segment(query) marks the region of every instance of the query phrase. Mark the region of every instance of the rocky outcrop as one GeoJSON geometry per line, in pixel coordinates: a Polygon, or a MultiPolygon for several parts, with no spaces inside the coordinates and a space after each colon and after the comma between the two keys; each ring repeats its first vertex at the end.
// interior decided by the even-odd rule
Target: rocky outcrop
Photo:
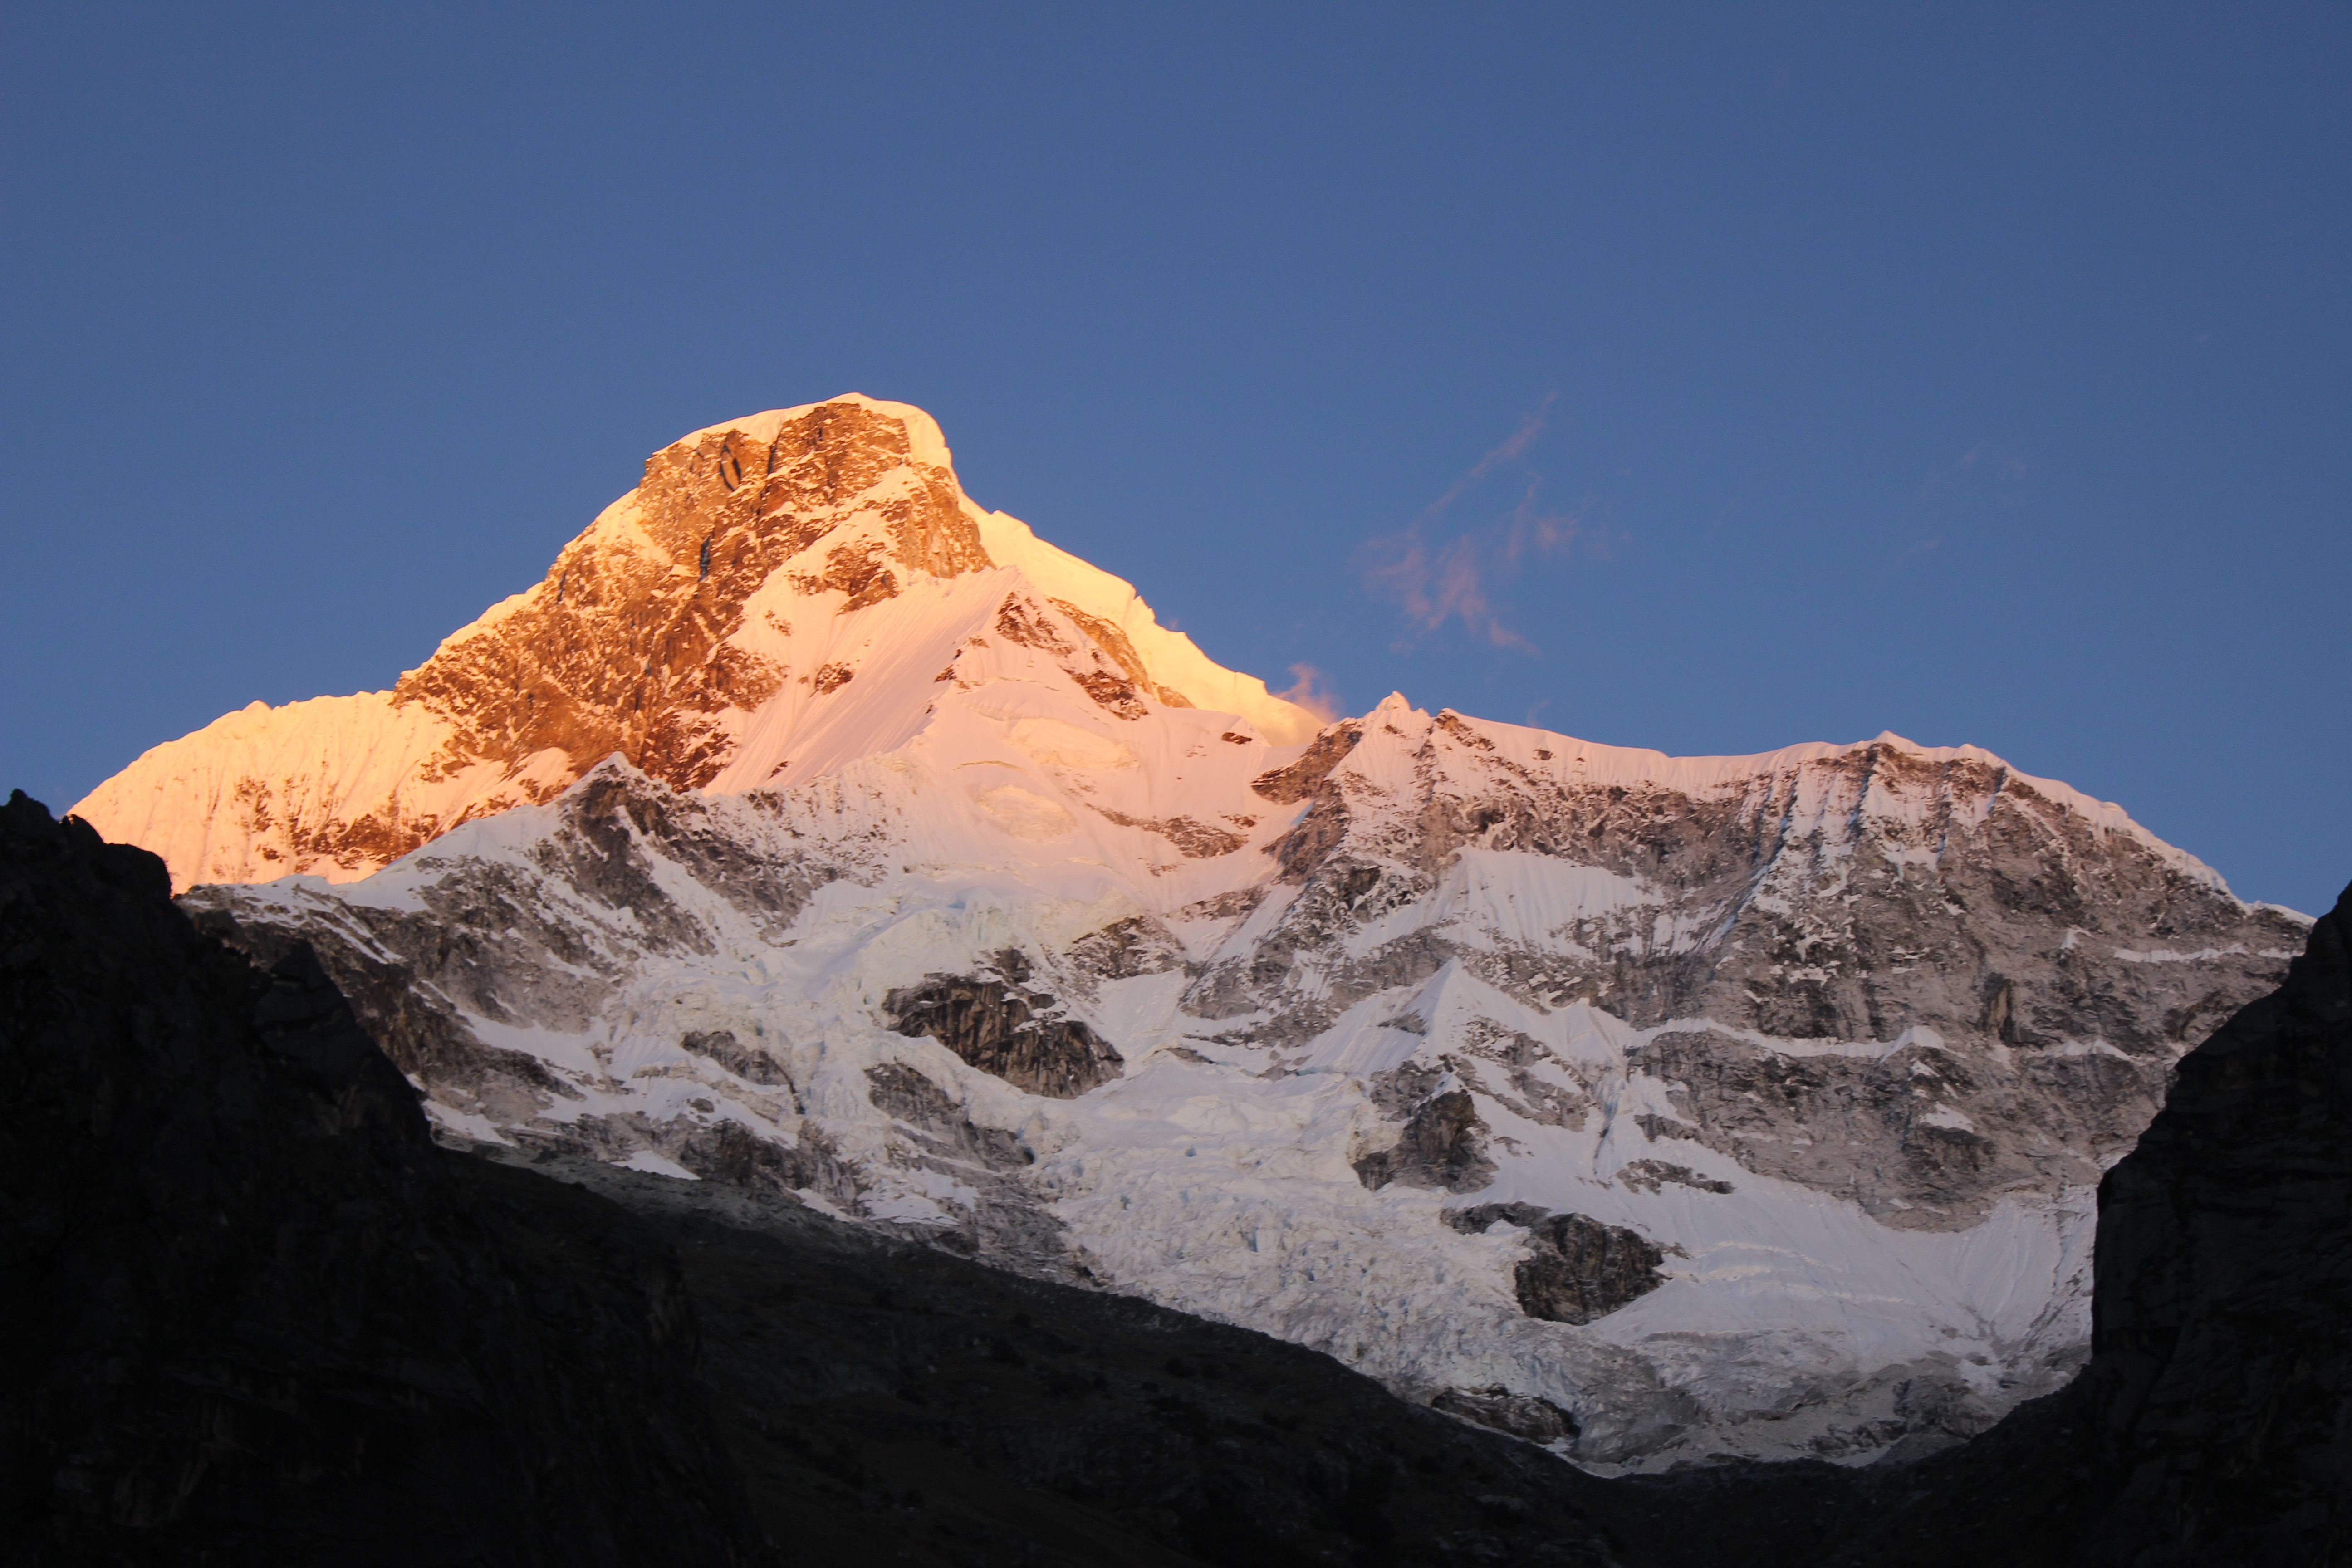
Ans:
{"type": "Polygon", "coordinates": [[[1252,783],[1254,791],[1272,803],[1292,805],[1314,796],[1328,777],[1361,739],[1364,726],[1358,721],[1348,721],[1329,727],[1317,736],[1298,759],[1283,768],[1268,771],[1252,783]]]}
{"type": "Polygon", "coordinates": [[[929,1152],[962,1163],[974,1163],[992,1170],[1009,1170],[1034,1163],[1034,1155],[1022,1145],[1018,1136],[1003,1129],[977,1127],[940,1087],[920,1072],[898,1063],[883,1063],[866,1068],[869,1100],[876,1107],[921,1135],[929,1152]]]}
{"type": "Polygon", "coordinates": [[[1067,1016],[1053,995],[1026,987],[1030,965],[1017,950],[999,954],[994,971],[968,976],[935,976],[920,985],[892,990],[882,1009],[900,1034],[932,1037],[968,1064],[1029,1092],[1056,1099],[1072,1099],[1120,1075],[1121,1058],[1081,1021],[1067,1016]]]}
{"type": "Polygon", "coordinates": [[[1554,1321],[1581,1324],[1613,1312],[1665,1282],[1658,1271],[1664,1254],[1654,1244],[1628,1227],[1606,1226],[1583,1215],[1555,1215],[1530,1226],[1531,1256],[1517,1266],[1515,1274],[1518,1300],[1530,1316],[1554,1321]]]}
{"type": "Polygon", "coordinates": [[[1181,816],[1160,819],[1140,818],[1111,809],[1099,807],[1096,808],[1106,819],[1125,826],[1138,827],[1168,838],[1180,853],[1187,858],[1207,858],[1229,854],[1241,847],[1245,840],[1238,834],[1181,816]]]}
{"type": "MultiPolygon", "coordinates": [[[[1458,1193],[1479,1190],[1492,1179],[1496,1167],[1485,1152],[1484,1131],[1470,1093],[1455,1086],[1420,1097],[1405,1118],[1394,1144],[1360,1155],[1352,1163],[1364,1186],[1376,1190],[1394,1181],[1411,1186],[1440,1188],[1458,1193]]],[[[1413,1082],[1408,1074],[1404,1086],[1409,1091],[1413,1082]]]]}
{"type": "Polygon", "coordinates": [[[1574,1439],[1579,1429],[1571,1414],[1539,1397],[1514,1394],[1501,1384],[1476,1389],[1447,1388],[1431,1399],[1431,1407],[1486,1427],[1540,1444],[1574,1439]]]}
{"type": "Polygon", "coordinates": [[[0,1524],[16,1562],[403,1563],[446,1558],[508,1563],[746,1563],[769,1560],[694,1381],[698,1325],[674,1262],[625,1215],[584,1194],[435,1149],[412,1090],[362,1030],[307,949],[290,949],[266,973],[199,933],[170,904],[163,863],[49,816],[20,793],[0,814],[0,1524]]]}
{"type": "Polygon", "coordinates": [[[751,1084],[791,1088],[788,1076],[775,1060],[763,1052],[753,1050],[740,1042],[732,1030],[721,1029],[710,1031],[689,1031],[680,1036],[680,1048],[689,1056],[706,1058],[751,1084]]]}
{"type": "Polygon", "coordinates": [[[1162,973],[1184,967],[1184,952],[1162,924],[1147,917],[1132,916],[1088,932],[1064,950],[1074,972],[1096,980],[1133,978],[1143,974],[1162,973]]]}
{"type": "Polygon", "coordinates": [[[1664,1250],[1635,1229],[1606,1225],[1583,1215],[1549,1213],[1528,1204],[1480,1205],[1446,1212],[1446,1224],[1466,1234],[1480,1234],[1500,1219],[1528,1233],[1528,1254],[1514,1267],[1517,1299],[1530,1318],[1582,1325],[1619,1310],[1664,1285],[1664,1250]]]}
{"type": "Polygon", "coordinates": [[[1626,1186],[1654,1194],[1668,1184],[1688,1187],[1697,1191],[1721,1194],[1736,1191],[1734,1184],[1723,1180],[1701,1176],[1686,1167],[1658,1160],[1646,1159],[1631,1162],[1619,1169],[1616,1179],[1626,1186]]]}

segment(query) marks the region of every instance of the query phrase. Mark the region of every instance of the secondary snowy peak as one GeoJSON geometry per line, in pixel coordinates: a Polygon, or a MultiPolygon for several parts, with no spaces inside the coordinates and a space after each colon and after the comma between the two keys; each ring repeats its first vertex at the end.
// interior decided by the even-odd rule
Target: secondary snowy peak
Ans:
{"type": "Polygon", "coordinates": [[[739,790],[904,743],[929,704],[923,686],[993,634],[1050,654],[1065,678],[1112,710],[1197,707],[1232,714],[1276,744],[1305,739],[1316,720],[1161,627],[1129,584],[1040,541],[1018,520],[982,510],[962,494],[939,426],[919,408],[853,395],[711,426],[649,458],[643,480],[562,550],[540,584],[493,606],[387,691],[242,710],[147,753],[74,808],[107,834],[163,854],[178,883],[257,880],[304,870],[341,880],[366,874],[465,821],[550,797],[611,754],[676,787],[739,790]]]}
{"type": "Polygon", "coordinates": [[[1446,709],[1433,716],[1415,709],[1402,693],[1391,693],[1365,716],[1329,724],[1277,787],[1301,799],[1346,762],[1349,774],[1368,780],[1429,776],[1447,752],[1456,760],[1452,776],[1465,786],[1484,773],[1519,792],[1603,790],[1618,800],[1628,791],[1696,797],[1746,789],[1759,779],[1810,779],[1789,806],[1816,816],[1831,808],[1821,782],[1851,776],[1853,790],[1839,795],[1837,808],[1858,813],[1854,820],[1916,830],[1932,822],[1946,826],[1971,780],[1985,810],[2005,792],[2012,801],[2034,801],[2076,819],[2091,833],[2122,833],[2160,863],[2203,888],[2227,892],[2219,873],[2137,825],[2118,804],[2099,801],[2063,783],[2026,774],[1983,747],[1927,747],[1887,731],[1864,742],[1805,742],[1756,754],[1678,757],[1643,748],[1611,746],[1538,729],[1474,718],[1446,709]],[[1936,784],[1923,795],[1917,786],[1924,778],[1936,784]]]}

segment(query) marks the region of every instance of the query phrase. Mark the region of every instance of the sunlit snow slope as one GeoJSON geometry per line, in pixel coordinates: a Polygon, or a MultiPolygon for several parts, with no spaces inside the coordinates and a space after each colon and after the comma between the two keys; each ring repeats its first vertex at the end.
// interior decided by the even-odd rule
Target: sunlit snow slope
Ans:
{"type": "Polygon", "coordinates": [[[1799,1453],[1852,1461],[1945,1443],[2067,1375],[2084,1352],[2091,1194],[2152,1114],[2171,1061],[2207,1027],[2274,983],[2305,921],[2238,902],[2209,870],[2104,805],[1971,748],[1926,749],[1894,737],[1738,758],[1675,759],[1388,702],[1324,728],[1158,627],[1129,589],[961,500],[930,422],[904,407],[845,400],[713,428],[670,447],[536,587],[457,636],[394,693],[239,715],[150,754],[83,806],[105,831],[169,851],[178,876],[248,881],[299,863],[322,874],[189,893],[201,920],[258,951],[310,939],[449,1134],[585,1152],[637,1168],[770,1188],[1020,1268],[1088,1279],[1326,1348],[1400,1390],[1611,1468],[1799,1453]]]}

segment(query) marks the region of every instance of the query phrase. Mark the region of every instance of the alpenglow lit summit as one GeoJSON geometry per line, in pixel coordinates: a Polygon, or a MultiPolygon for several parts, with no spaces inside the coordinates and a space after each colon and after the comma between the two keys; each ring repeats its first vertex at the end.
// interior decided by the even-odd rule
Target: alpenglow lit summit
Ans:
{"type": "Polygon", "coordinates": [[[307,939],[450,1139],[560,1149],[678,1178],[751,1184],[1025,1272],[1128,1292],[1324,1349],[1399,1391],[1607,1470],[1796,1455],[1853,1462],[1945,1445],[2064,1380],[2085,1355],[2094,1190],[2154,1114],[2175,1058],[2282,976],[2309,922],[2235,899],[2214,873],[2106,805],[1972,748],[1807,744],[1754,757],[1676,759],[1387,700],[1328,724],[1162,628],[1133,589],[964,497],[937,426],[913,407],[848,396],[713,426],[667,447],[534,584],[458,631],[389,691],[244,710],[146,753],[75,808],[107,837],[155,849],[205,926],[263,953],[307,939]]]}
{"type": "Polygon", "coordinates": [[[387,691],[242,710],[146,754],[75,808],[94,825],[163,854],[177,883],[258,880],[300,870],[341,881],[369,873],[462,822],[551,797],[610,754],[675,787],[730,793],[804,780],[902,745],[921,728],[936,672],[957,660],[1011,598],[1045,606],[1081,635],[1055,649],[1066,677],[1112,710],[1141,713],[1140,702],[1230,710],[1280,745],[1308,739],[1315,717],[1207,660],[1182,634],[1164,631],[1129,585],[1037,540],[1024,523],[965,499],[936,424],[919,409],[854,396],[697,431],[648,459],[642,485],[618,500],[562,552],[541,583],[493,606],[387,691]]]}

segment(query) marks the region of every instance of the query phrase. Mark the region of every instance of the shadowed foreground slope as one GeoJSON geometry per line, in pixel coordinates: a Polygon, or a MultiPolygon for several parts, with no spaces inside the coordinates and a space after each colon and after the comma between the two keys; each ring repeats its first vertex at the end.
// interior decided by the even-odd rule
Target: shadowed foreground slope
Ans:
{"type": "Polygon", "coordinates": [[[556,1155],[541,1167],[629,1203],[673,1237],[701,1321],[709,1385],[761,1521],[794,1561],[812,1564],[1054,1565],[1531,1563],[1601,1567],[1641,1561],[1594,1512],[1612,1489],[1528,1445],[1404,1402],[1318,1352],[1123,1297],[1020,1277],[713,1183],[688,1184],[556,1155]]]}
{"type": "Polygon", "coordinates": [[[433,1147],[413,1091],[357,1026],[305,948],[266,973],[195,931],[172,905],[163,862],[48,814],[19,793],[0,812],[0,1531],[16,1562],[740,1563],[761,1560],[736,1479],[702,1410],[691,1310],[675,1265],[646,1234],[603,1204],[433,1147]]]}

